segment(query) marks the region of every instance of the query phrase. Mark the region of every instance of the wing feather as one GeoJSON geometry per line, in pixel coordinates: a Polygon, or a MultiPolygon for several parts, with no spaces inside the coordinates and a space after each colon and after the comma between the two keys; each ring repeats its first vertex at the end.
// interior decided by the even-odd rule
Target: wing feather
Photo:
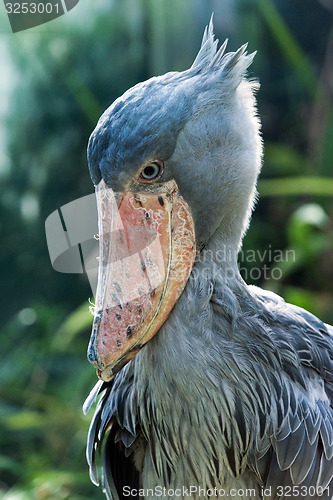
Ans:
{"type": "Polygon", "coordinates": [[[131,377],[126,377],[128,370],[125,370],[112,381],[104,384],[97,383],[94,389],[90,393],[84,406],[84,410],[88,411],[98,394],[102,393],[94,414],[88,433],[86,456],[89,467],[91,481],[98,486],[99,482],[96,460],[96,451],[103,452],[102,481],[102,487],[108,500],[120,500],[127,497],[122,490],[124,486],[138,489],[140,484],[140,473],[135,465],[133,452],[136,447],[136,440],[141,435],[137,425],[136,413],[132,409],[131,377]]]}
{"type": "Polygon", "coordinates": [[[127,455],[126,448],[122,442],[123,441],[116,442],[117,434],[120,429],[117,423],[114,422],[108,435],[107,438],[104,451],[102,486],[108,500],[121,500],[128,497],[123,490],[124,485],[132,489],[139,489],[140,485],[140,481],[139,472],[135,466],[132,452],[127,455]]]}
{"type": "MultiPolygon", "coordinates": [[[[333,327],[324,324],[318,318],[298,307],[287,304],[279,297],[272,293],[253,289],[256,297],[263,305],[261,319],[269,325],[280,351],[283,367],[280,376],[270,382],[276,394],[276,408],[271,408],[271,417],[268,411],[262,418],[266,418],[266,434],[271,442],[271,448],[264,454],[257,453],[257,460],[250,459],[249,465],[267,487],[271,486],[274,491],[273,498],[280,500],[288,499],[288,495],[277,497],[278,486],[289,485],[315,488],[301,497],[306,500],[333,499],[333,327]],[[267,422],[271,423],[271,430],[267,429],[267,422]],[[324,490],[324,496],[319,495],[324,490]]],[[[261,445],[258,439],[257,448],[261,445]]]]}

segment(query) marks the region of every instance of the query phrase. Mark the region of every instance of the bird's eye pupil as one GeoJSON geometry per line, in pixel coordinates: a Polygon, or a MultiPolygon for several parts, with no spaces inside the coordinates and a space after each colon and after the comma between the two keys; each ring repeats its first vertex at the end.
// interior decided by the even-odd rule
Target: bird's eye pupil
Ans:
{"type": "Polygon", "coordinates": [[[148,165],[142,170],[141,175],[143,179],[150,180],[155,179],[159,174],[161,170],[161,166],[156,162],[154,162],[148,165]]]}
{"type": "Polygon", "coordinates": [[[154,166],[147,166],[144,170],[144,175],[147,177],[151,177],[155,175],[156,171],[156,167],[154,166]]]}

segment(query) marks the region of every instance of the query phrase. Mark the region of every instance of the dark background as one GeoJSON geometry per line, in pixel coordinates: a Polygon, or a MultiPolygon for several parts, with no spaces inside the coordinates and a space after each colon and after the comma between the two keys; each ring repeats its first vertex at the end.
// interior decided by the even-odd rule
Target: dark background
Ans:
{"type": "Polygon", "coordinates": [[[93,2],[82,0],[70,13],[41,27],[14,34],[10,33],[4,17],[0,25],[1,74],[0,181],[1,346],[0,353],[0,496],[6,500],[55,499],[104,499],[102,492],[90,484],[85,459],[85,440],[91,416],[82,417],[81,405],[96,379],[94,371],[85,358],[92,320],[87,307],[91,291],[85,275],[58,274],[52,269],[46,245],[44,225],[48,215],[62,205],[93,192],[86,161],[86,144],[101,112],[130,86],[153,75],[189,68],[199,48],[203,30],[214,10],[216,35],[222,41],[229,37],[229,50],[234,50],[248,40],[250,52],[259,50],[249,74],[262,82],[258,100],[265,144],[265,160],[258,189],[261,196],[244,243],[244,252],[260,249],[264,262],[241,262],[242,272],[248,282],[276,291],[289,301],[306,308],[326,321],[333,323],[333,254],[332,250],[333,180],[333,124],[332,101],[333,64],[332,0],[97,0],[93,2]],[[284,255],[293,249],[295,257],[272,263],[268,250],[284,255]],[[269,266],[267,279],[252,270],[269,266]]]}

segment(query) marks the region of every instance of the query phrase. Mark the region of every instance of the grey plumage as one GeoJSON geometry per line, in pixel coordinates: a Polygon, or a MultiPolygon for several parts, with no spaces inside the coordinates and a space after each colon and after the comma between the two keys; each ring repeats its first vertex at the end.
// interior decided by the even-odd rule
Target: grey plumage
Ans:
{"type": "Polygon", "coordinates": [[[160,157],[165,163],[165,180],[174,178],[193,212],[201,252],[184,291],[162,328],[116,376],[112,382],[99,383],[84,408],[87,413],[98,393],[102,393],[89,430],[87,456],[92,481],[97,484],[96,453],[106,441],[104,450],[103,487],[108,499],[123,498],[122,486],[152,488],[163,485],[168,488],[197,486],[210,488],[254,490],[232,497],[240,500],[260,498],[288,499],[287,486],[303,487],[301,499],[333,498],[333,329],[304,310],[286,303],[278,295],[245,285],[238,272],[237,255],[242,236],[247,227],[255,194],[255,182],[260,169],[261,143],[253,96],[256,85],[245,80],[243,76],[253,57],[246,55],[244,46],[236,52],[224,55],[225,44],[218,50],[211,23],[204,35],[200,51],[191,68],[183,73],[170,73],[134,87],[105,112],[90,140],[88,154],[93,181],[97,184],[102,177],[114,189],[123,190],[143,163],[160,157]],[[215,256],[220,248],[232,249],[222,261],[215,256]],[[264,496],[262,488],[272,487],[271,496],[264,496]],[[208,201],[217,207],[213,214],[208,211],[208,201]],[[309,486],[320,489],[314,495],[309,486]]]}
{"type": "MultiPolygon", "coordinates": [[[[247,287],[239,281],[232,288],[222,281],[216,281],[195,282],[188,286],[162,330],[131,363],[127,365],[110,385],[105,384],[105,393],[100,402],[92,424],[92,435],[96,426],[101,435],[92,440],[100,446],[106,426],[114,419],[126,448],[136,454],[133,436],[145,441],[145,482],[150,486],[161,484],[170,486],[198,484],[208,487],[255,488],[258,499],[262,486],[297,485],[332,488],[333,426],[332,396],[333,386],[333,346],[332,329],[304,310],[285,303],[280,297],[253,287],[247,287]],[[199,302],[196,290],[201,287],[205,290],[199,302]]],[[[92,467],[96,458],[91,445],[89,462],[92,467]]],[[[111,480],[110,471],[104,471],[104,480],[111,480]]],[[[331,489],[321,498],[331,498],[331,489]]],[[[131,477],[129,473],[124,484],[129,484],[131,477]]]]}

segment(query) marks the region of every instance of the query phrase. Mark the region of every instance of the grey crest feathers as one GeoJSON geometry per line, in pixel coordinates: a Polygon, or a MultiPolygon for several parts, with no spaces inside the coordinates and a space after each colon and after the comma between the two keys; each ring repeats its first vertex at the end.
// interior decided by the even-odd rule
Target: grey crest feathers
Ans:
{"type": "Polygon", "coordinates": [[[125,183],[129,181],[141,165],[154,159],[168,160],[175,149],[178,135],[193,113],[198,113],[208,100],[216,106],[238,87],[244,77],[246,70],[251,63],[255,54],[246,55],[246,44],[235,52],[224,54],[227,43],[227,39],[218,50],[218,41],[214,37],[212,20],[204,33],[200,50],[193,64],[188,70],[181,72],[171,72],[161,76],[152,78],[136,85],[121,96],[104,112],[90,138],[88,146],[88,165],[93,182],[96,186],[102,178],[115,190],[121,190],[125,183]]]}
{"type": "Polygon", "coordinates": [[[235,52],[224,54],[229,40],[227,38],[218,50],[218,44],[219,40],[215,39],[213,28],[213,21],[211,17],[209,25],[205,29],[200,49],[189,71],[200,72],[204,72],[211,71],[216,69],[220,71],[220,77],[231,77],[234,83],[233,87],[237,86],[240,82],[241,78],[243,78],[247,69],[251,64],[257,52],[247,55],[246,49],[248,44],[247,43],[243,45],[235,52]]]}

